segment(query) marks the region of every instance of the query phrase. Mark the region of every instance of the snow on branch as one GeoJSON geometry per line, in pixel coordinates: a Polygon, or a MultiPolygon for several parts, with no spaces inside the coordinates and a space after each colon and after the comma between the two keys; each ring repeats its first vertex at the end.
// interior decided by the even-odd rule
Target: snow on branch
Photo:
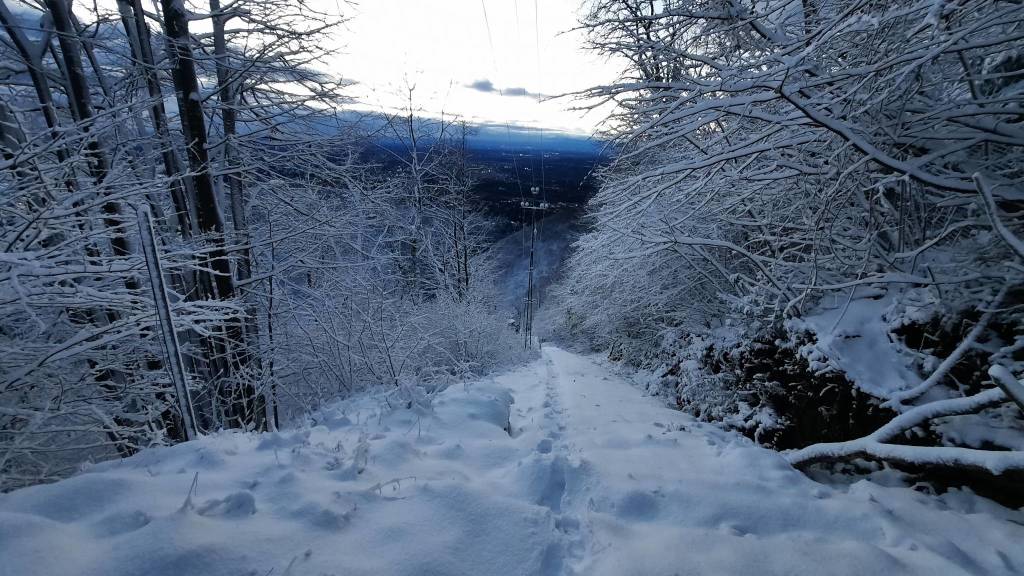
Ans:
{"type": "Polygon", "coordinates": [[[912,389],[893,394],[884,406],[900,410],[902,403],[918,398],[944,379],[951,368],[957,364],[967,351],[971,349],[976,343],[978,338],[987,327],[994,316],[996,309],[1007,293],[1009,287],[1004,287],[993,300],[986,311],[967,335],[955,349],[942,362],[932,373],[928,378],[912,389]]]}
{"type": "Polygon", "coordinates": [[[988,373],[1006,394],[1010,398],[1018,405],[1022,412],[1024,412],[1024,383],[1013,376],[1009,369],[1002,365],[997,365],[990,366],[988,373]]]}
{"type": "Polygon", "coordinates": [[[1024,258],[1024,241],[1018,237],[1005,225],[1000,217],[992,192],[992,187],[985,177],[978,173],[974,173],[973,177],[977,190],[982,197],[987,214],[991,222],[993,227],[999,235],[1006,243],[1016,253],[1018,257],[1024,258]]]}
{"type": "Polygon", "coordinates": [[[910,466],[967,468],[999,475],[1005,472],[1024,470],[1024,452],[1016,451],[992,451],[955,447],[927,447],[887,444],[862,440],[856,440],[851,442],[832,444],[819,444],[786,456],[792,465],[800,467],[820,462],[861,458],[872,458],[910,466]]]}
{"type": "Polygon", "coordinates": [[[902,464],[921,466],[957,466],[983,470],[997,475],[1009,470],[1024,470],[1024,452],[1014,451],[993,451],[954,447],[926,447],[897,445],[885,443],[909,430],[930,420],[941,417],[975,413],[985,408],[997,405],[1007,401],[1007,395],[999,388],[993,388],[972,396],[931,402],[908,410],[868,436],[852,441],[816,444],[788,453],[786,457],[791,464],[799,467],[819,462],[871,457],[902,464]]]}

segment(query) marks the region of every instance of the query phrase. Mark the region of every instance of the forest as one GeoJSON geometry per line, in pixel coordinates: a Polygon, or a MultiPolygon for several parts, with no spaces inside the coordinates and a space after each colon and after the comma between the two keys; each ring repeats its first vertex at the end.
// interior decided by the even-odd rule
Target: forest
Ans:
{"type": "Polygon", "coordinates": [[[271,430],[290,415],[369,386],[391,386],[401,398],[407,383],[441,382],[506,362],[516,353],[502,318],[496,320],[480,258],[487,224],[467,196],[473,177],[465,162],[465,124],[419,117],[411,93],[407,111],[389,116],[381,129],[400,146],[391,151],[401,167],[384,174],[354,160],[368,135],[347,128],[335,113],[345,101],[342,84],[314,67],[325,55],[319,46],[344,23],[292,2],[234,2],[226,9],[214,0],[202,13],[173,0],[160,5],[159,19],[141,2],[118,2],[116,12],[88,14],[59,0],[39,6],[6,3],[2,6],[4,82],[0,113],[3,148],[3,253],[0,412],[0,483],[5,489],[61,478],[87,458],[126,457],[145,447],[188,440],[217,429],[271,430]]]}
{"type": "Polygon", "coordinates": [[[544,574],[1016,574],[1024,570],[1024,166],[1024,6],[1017,0],[607,0],[368,4],[286,0],[0,0],[0,554],[14,574],[544,574]],[[429,71],[385,70],[395,83],[387,98],[345,74],[346,38],[388,59],[388,43],[427,57],[460,40],[477,48],[430,89],[429,71]],[[421,26],[401,11],[425,10],[451,24],[434,45],[399,32],[421,26]],[[380,13],[396,26],[394,38],[360,36],[380,13]],[[544,126],[585,117],[592,125],[586,136],[544,126]],[[553,116],[508,120],[515,110],[555,110],[553,116]],[[543,67],[576,84],[544,85],[543,67]],[[556,13],[572,24],[548,31],[556,13]]]}

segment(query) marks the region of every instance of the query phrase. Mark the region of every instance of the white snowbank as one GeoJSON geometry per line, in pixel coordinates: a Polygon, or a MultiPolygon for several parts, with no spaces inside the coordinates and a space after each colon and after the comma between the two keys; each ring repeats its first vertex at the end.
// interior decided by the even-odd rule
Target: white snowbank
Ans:
{"type": "Polygon", "coordinates": [[[1024,512],[1009,510],[960,490],[938,497],[862,481],[840,490],[817,484],[791,468],[781,455],[757,447],[743,437],[698,422],[645,396],[591,360],[548,347],[542,360],[496,379],[450,388],[436,396],[431,410],[386,409],[368,396],[325,410],[308,428],[276,434],[224,433],[96,466],[77,477],[0,496],[0,574],[60,576],[281,575],[720,574],[1010,574],[1024,570],[1024,512]]]}

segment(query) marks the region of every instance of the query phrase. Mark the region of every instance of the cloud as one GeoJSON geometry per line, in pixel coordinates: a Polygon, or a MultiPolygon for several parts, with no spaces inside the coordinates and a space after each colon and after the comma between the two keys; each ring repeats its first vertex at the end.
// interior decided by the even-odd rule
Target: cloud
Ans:
{"type": "Polygon", "coordinates": [[[496,89],[491,81],[486,79],[481,79],[466,85],[468,87],[474,90],[490,93],[496,91],[496,89]]]}
{"type": "Polygon", "coordinates": [[[486,93],[498,93],[503,96],[516,97],[528,97],[536,99],[541,99],[545,97],[541,94],[537,94],[530,92],[524,87],[512,87],[500,88],[495,86],[492,81],[485,79],[481,79],[465,85],[470,89],[486,93]]]}

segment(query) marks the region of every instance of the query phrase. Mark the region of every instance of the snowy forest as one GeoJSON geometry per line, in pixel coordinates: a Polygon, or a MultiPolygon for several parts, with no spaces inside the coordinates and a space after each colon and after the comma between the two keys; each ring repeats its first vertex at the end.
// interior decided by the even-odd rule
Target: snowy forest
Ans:
{"type": "Polygon", "coordinates": [[[61,478],[90,451],[100,458],[130,455],[147,446],[184,441],[222,427],[261,431],[275,428],[288,411],[309,411],[324,401],[370,386],[392,386],[400,396],[407,382],[433,382],[507,362],[513,339],[484,305],[489,294],[478,258],[484,224],[466,200],[468,181],[458,124],[416,118],[414,109],[387,119],[387,129],[407,147],[402,170],[379,179],[353,159],[355,134],[334,115],[344,102],[342,86],[313,67],[323,55],[318,42],[341,26],[291,2],[211,3],[204,15],[175,1],[160,5],[161,18],[151,18],[142,2],[119,2],[116,12],[82,18],[60,0],[31,11],[25,6],[3,7],[5,82],[2,108],[4,145],[2,467],[4,488],[61,478]]]}
{"type": "Polygon", "coordinates": [[[565,330],[627,362],[662,372],[650,385],[670,394],[682,409],[738,427],[760,443],[779,448],[805,448],[788,456],[795,465],[865,456],[915,467],[953,467],[993,474],[1024,471],[1020,433],[1024,388],[1017,379],[1024,359],[1024,295],[1020,137],[1022,7],[1014,2],[784,2],[717,13],[696,3],[595,2],[584,23],[594,50],[625,56],[631,66],[619,82],[590,89],[586,96],[618,103],[610,128],[623,148],[589,207],[594,229],[582,237],[570,261],[562,295],[565,330]]]}
{"type": "Polygon", "coordinates": [[[1017,0],[637,0],[326,3],[309,0],[0,0],[0,558],[0,574],[203,574],[231,576],[377,574],[1024,574],[1024,125],[1024,6],[1017,0]],[[448,75],[368,63],[395,84],[386,96],[339,66],[394,47],[434,60],[460,38],[459,62],[439,62],[448,75]],[[564,116],[592,123],[572,136],[547,127],[564,116]],[[427,10],[451,29],[435,31],[416,11],[427,10]],[[375,33],[373,17],[395,27],[390,39],[375,33]]]}

